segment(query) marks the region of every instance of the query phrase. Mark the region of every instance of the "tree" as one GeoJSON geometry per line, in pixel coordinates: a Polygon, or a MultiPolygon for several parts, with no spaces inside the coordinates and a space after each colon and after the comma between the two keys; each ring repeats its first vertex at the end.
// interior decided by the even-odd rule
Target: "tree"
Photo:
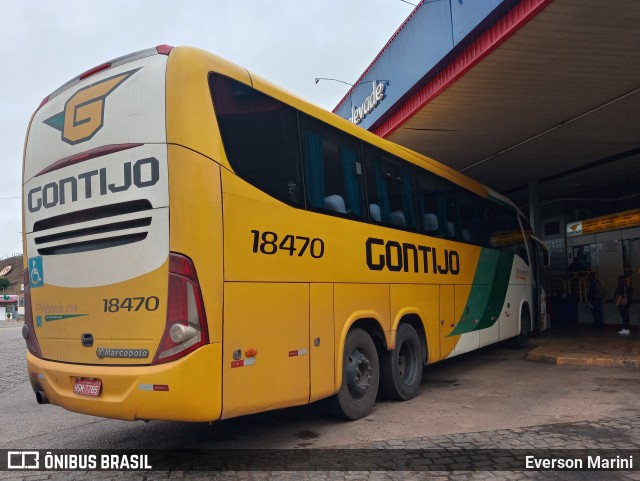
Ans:
{"type": "Polygon", "coordinates": [[[3,290],[10,286],[11,283],[7,277],[0,277],[0,290],[3,290]]]}

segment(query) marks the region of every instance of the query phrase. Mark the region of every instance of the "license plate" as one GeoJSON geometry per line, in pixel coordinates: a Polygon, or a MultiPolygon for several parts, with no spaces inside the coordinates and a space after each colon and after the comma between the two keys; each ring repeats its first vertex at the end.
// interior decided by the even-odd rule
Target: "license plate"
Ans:
{"type": "Polygon", "coordinates": [[[95,397],[99,396],[101,389],[101,379],[86,379],[76,378],[74,382],[74,393],[80,395],[90,396],[95,397]]]}

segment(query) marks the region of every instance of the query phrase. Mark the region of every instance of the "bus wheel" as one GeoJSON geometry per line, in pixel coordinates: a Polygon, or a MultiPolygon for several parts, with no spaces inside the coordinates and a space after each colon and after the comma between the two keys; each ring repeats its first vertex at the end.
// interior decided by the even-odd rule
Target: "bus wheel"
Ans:
{"type": "Polygon", "coordinates": [[[370,336],[363,329],[355,328],[348,333],[344,347],[342,384],[337,394],[330,399],[329,408],[335,416],[347,420],[354,420],[362,418],[371,412],[377,395],[380,375],[379,370],[379,363],[376,348],[370,336]]]}
{"type": "Polygon", "coordinates": [[[415,397],[420,390],[423,366],[423,360],[421,342],[415,329],[410,324],[401,324],[396,333],[396,348],[386,352],[381,359],[381,391],[387,398],[404,401],[415,397]]]}
{"type": "Polygon", "coordinates": [[[520,349],[525,348],[528,346],[529,339],[531,327],[531,323],[529,314],[528,310],[524,309],[522,313],[521,320],[521,327],[519,335],[511,339],[511,347],[520,349]]]}

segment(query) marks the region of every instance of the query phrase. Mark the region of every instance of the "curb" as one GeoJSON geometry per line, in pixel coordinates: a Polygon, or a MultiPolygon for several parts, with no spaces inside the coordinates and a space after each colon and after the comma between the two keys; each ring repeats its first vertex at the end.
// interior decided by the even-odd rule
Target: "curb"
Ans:
{"type": "Polygon", "coordinates": [[[621,359],[605,358],[583,357],[574,357],[559,355],[544,354],[531,352],[527,354],[526,360],[534,362],[542,362],[559,365],[573,365],[586,366],[609,367],[629,367],[639,369],[640,367],[640,359],[621,359]]]}

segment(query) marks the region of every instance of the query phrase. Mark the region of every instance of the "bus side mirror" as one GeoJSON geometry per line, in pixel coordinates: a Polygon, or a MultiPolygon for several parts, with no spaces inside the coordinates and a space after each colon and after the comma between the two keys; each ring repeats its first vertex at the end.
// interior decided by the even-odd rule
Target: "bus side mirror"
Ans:
{"type": "Polygon", "coordinates": [[[542,265],[545,267],[549,267],[551,263],[550,254],[548,249],[544,242],[540,239],[532,234],[528,235],[532,241],[537,245],[537,250],[542,251],[542,265]]]}

